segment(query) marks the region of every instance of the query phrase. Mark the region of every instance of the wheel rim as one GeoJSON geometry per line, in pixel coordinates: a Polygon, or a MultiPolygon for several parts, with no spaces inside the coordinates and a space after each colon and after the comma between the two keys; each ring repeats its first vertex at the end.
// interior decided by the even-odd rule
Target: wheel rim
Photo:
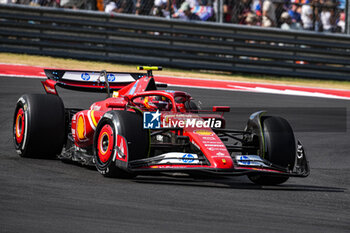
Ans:
{"type": "Polygon", "coordinates": [[[111,126],[107,124],[103,126],[99,134],[97,147],[99,160],[104,163],[108,161],[112,155],[113,154],[114,140],[113,130],[111,126]]]}
{"type": "Polygon", "coordinates": [[[22,108],[20,108],[17,113],[15,124],[15,135],[16,141],[18,144],[22,143],[24,135],[25,127],[25,119],[24,112],[22,108]]]}

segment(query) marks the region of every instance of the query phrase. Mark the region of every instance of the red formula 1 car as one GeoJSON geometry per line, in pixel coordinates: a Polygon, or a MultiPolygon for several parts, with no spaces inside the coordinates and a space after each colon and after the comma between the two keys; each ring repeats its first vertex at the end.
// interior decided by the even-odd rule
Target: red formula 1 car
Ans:
{"type": "Polygon", "coordinates": [[[140,67],[139,70],[147,70],[147,73],[128,73],[51,70],[45,70],[48,79],[42,82],[47,94],[25,95],[19,98],[15,111],[13,125],[13,136],[16,150],[20,156],[27,157],[57,156],[61,159],[76,161],[82,164],[95,166],[102,175],[109,177],[120,177],[124,178],[165,172],[198,173],[208,173],[220,175],[247,175],[252,182],[259,184],[279,184],[285,182],[290,176],[305,177],[309,175],[309,167],[302,144],[295,139],[292,129],[287,121],[280,117],[268,116],[262,111],[254,113],[249,117],[245,130],[225,129],[225,120],[222,113],[229,111],[229,107],[213,106],[213,112],[206,112],[199,110],[189,94],[181,91],[157,90],[167,85],[155,83],[151,70],[159,70],[159,67],[140,67]],[[56,86],[85,91],[106,91],[108,96],[105,100],[93,103],[89,110],[66,108],[57,93],[56,86]]]}

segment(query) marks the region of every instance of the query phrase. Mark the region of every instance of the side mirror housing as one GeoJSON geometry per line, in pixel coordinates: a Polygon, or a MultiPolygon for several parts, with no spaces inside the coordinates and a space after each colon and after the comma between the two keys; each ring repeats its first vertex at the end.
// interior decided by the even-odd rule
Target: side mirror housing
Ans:
{"type": "Polygon", "coordinates": [[[228,106],[213,106],[213,112],[229,112],[230,111],[230,107],[228,106]]]}

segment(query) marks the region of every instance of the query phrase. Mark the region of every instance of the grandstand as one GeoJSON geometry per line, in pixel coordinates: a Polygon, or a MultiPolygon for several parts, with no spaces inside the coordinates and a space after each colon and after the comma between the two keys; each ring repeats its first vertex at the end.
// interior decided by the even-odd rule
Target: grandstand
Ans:
{"type": "Polygon", "coordinates": [[[212,21],[223,23],[278,28],[285,30],[299,30],[336,33],[349,33],[347,29],[348,13],[348,5],[347,0],[1,0],[0,3],[5,3],[24,4],[34,6],[47,6],[61,8],[79,9],[100,11],[110,13],[120,13],[140,15],[147,15],[184,20],[189,20],[212,21]],[[186,15],[184,10],[188,5],[192,16],[186,15]]]}

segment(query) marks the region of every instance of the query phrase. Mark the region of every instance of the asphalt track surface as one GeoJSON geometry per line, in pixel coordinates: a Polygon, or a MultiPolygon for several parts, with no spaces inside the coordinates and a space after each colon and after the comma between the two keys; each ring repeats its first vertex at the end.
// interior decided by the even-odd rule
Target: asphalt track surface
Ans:
{"type": "MultiPolygon", "coordinates": [[[[214,178],[196,178],[172,176],[149,177],[142,176],[129,180],[110,179],[102,177],[97,171],[73,164],[65,164],[58,160],[32,159],[21,158],[15,152],[12,141],[11,130],[14,107],[17,100],[23,93],[44,93],[41,84],[37,79],[9,78],[0,77],[0,139],[0,232],[159,232],[350,232],[350,147],[349,118],[345,122],[345,129],[332,132],[297,130],[296,135],[305,145],[311,168],[311,175],[306,178],[291,178],[287,183],[277,186],[260,186],[252,184],[246,177],[214,178]]],[[[252,93],[180,88],[172,88],[185,90],[201,101],[204,107],[216,104],[237,107],[267,108],[272,107],[294,108],[337,107],[350,109],[350,101],[340,100],[252,93]]],[[[100,100],[104,95],[59,90],[67,107],[87,107],[96,100],[100,100]]],[[[233,124],[242,129],[248,116],[244,114],[237,114],[238,119],[233,124]]],[[[287,114],[287,118],[296,125],[304,121],[296,114],[287,114]]]]}

